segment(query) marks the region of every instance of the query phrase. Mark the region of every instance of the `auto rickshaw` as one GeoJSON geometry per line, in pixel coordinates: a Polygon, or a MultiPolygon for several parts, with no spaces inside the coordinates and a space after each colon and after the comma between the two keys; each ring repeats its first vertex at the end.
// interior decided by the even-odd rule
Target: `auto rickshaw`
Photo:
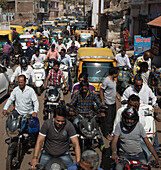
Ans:
{"type": "Polygon", "coordinates": [[[7,40],[8,38],[12,43],[13,38],[12,40],[13,36],[13,31],[11,30],[0,30],[0,53],[2,53],[2,46],[7,40]]]}
{"type": "Polygon", "coordinates": [[[116,62],[117,62],[111,50],[107,48],[86,47],[85,47],[83,47],[78,50],[77,63],[76,79],[78,80],[79,75],[83,72],[88,74],[88,78],[89,82],[93,84],[95,88],[95,91],[98,92],[100,91],[100,88],[105,77],[107,77],[109,73],[109,69],[112,67],[116,67],[116,62]]]}
{"type": "Polygon", "coordinates": [[[32,26],[30,27],[25,27],[23,30],[23,34],[26,34],[27,31],[29,35],[30,33],[30,31],[33,30],[31,34],[35,34],[38,28],[37,26],[32,26]]]}
{"type": "Polygon", "coordinates": [[[90,30],[77,30],[75,33],[76,38],[77,40],[80,44],[82,46],[87,43],[87,40],[90,39],[93,45],[94,41],[94,31],[90,30]]]}
{"type": "Polygon", "coordinates": [[[12,29],[15,28],[19,35],[23,35],[23,27],[19,25],[10,25],[11,30],[12,29]]]}

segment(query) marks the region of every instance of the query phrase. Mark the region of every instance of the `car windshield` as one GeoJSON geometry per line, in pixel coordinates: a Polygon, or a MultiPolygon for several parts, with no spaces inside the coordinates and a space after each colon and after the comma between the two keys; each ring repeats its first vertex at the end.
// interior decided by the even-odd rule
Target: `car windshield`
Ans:
{"type": "Polygon", "coordinates": [[[99,82],[101,83],[103,81],[105,77],[107,77],[109,73],[109,70],[112,66],[113,68],[113,63],[111,62],[83,62],[82,68],[82,72],[85,73],[89,74],[88,75],[88,78],[89,82],[94,83],[99,83],[99,82]]]}
{"type": "Polygon", "coordinates": [[[79,42],[87,42],[88,39],[90,39],[92,43],[93,41],[93,36],[90,34],[80,34],[79,38],[79,42]]]}

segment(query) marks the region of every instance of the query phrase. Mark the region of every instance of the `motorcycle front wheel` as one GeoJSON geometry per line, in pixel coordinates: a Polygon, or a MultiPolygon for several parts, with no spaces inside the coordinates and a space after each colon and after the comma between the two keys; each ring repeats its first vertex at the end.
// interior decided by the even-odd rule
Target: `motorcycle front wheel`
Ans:
{"type": "Polygon", "coordinates": [[[13,159],[14,159],[13,155],[7,155],[6,162],[6,170],[17,170],[16,165],[14,168],[13,163],[13,159]]]}

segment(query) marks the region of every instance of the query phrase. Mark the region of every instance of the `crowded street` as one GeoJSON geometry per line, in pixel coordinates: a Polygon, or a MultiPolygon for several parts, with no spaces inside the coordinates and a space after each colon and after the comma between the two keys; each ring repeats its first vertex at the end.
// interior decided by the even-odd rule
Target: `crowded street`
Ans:
{"type": "Polygon", "coordinates": [[[1,152],[0,163],[0,170],[116,170],[132,170],[136,169],[140,170],[161,169],[161,44],[161,3],[156,0],[152,1],[128,0],[98,0],[78,0],[72,1],[50,0],[36,0],[14,1],[6,0],[0,2],[0,102],[0,148],[1,152]]]}

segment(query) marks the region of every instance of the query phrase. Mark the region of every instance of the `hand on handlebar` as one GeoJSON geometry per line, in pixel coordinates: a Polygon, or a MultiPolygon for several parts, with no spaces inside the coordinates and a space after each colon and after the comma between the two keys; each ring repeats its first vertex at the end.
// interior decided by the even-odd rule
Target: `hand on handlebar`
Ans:
{"type": "Polygon", "coordinates": [[[35,112],[33,112],[32,115],[32,117],[37,117],[37,113],[35,112]]]}
{"type": "Polygon", "coordinates": [[[35,159],[34,158],[30,164],[31,166],[31,170],[35,170],[36,166],[36,165],[40,164],[37,162],[39,161],[35,159]]]}
{"type": "Polygon", "coordinates": [[[5,117],[7,114],[7,110],[3,110],[3,112],[2,112],[5,117]]]}
{"type": "Polygon", "coordinates": [[[119,158],[116,152],[113,152],[112,155],[112,159],[116,162],[114,163],[118,164],[118,158],[119,158]]]}
{"type": "Polygon", "coordinates": [[[155,161],[157,162],[156,163],[159,167],[160,169],[161,167],[161,160],[159,159],[155,161]]]}
{"type": "Polygon", "coordinates": [[[75,114],[72,108],[70,108],[69,113],[69,115],[74,116],[75,114]]]}

